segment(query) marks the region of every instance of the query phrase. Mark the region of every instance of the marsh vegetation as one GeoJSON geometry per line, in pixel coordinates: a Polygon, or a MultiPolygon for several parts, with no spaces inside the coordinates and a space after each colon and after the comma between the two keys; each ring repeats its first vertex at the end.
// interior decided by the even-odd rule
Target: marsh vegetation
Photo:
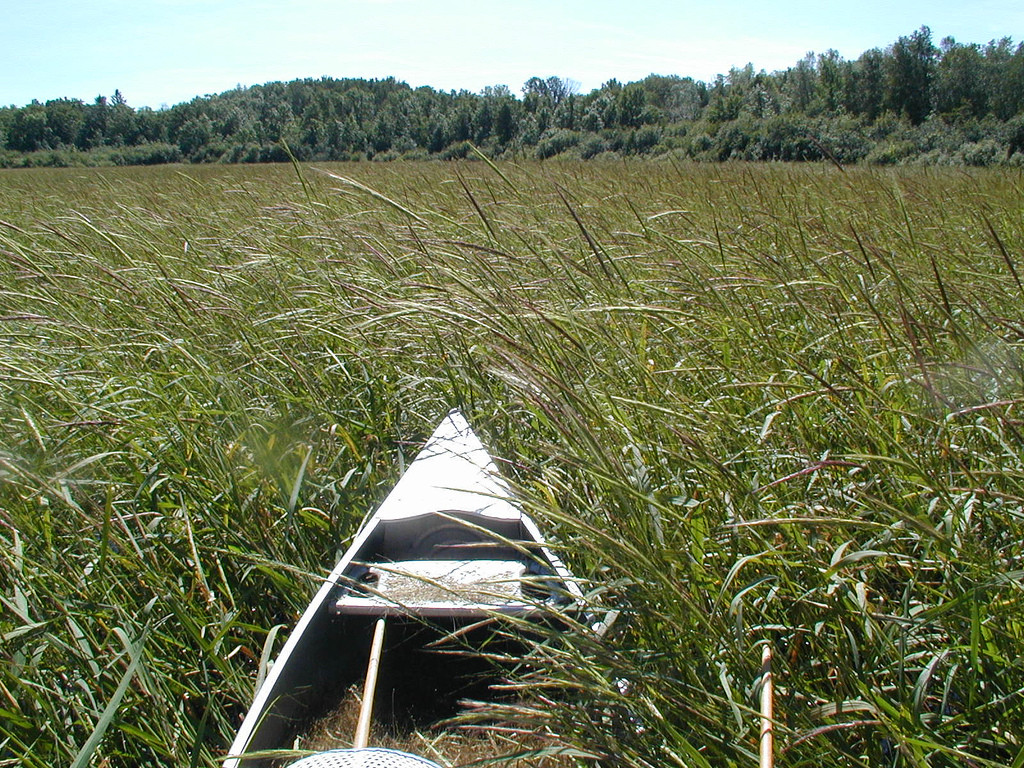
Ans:
{"type": "Polygon", "coordinates": [[[596,601],[621,612],[605,642],[586,635],[539,650],[514,681],[518,704],[489,714],[573,751],[582,766],[754,766],[757,746],[756,689],[762,644],[774,646],[781,766],[1019,765],[1024,758],[1022,544],[1024,528],[1024,285],[1024,177],[1015,171],[837,169],[829,165],[465,164],[227,167],[5,172],[0,182],[0,765],[216,765],[249,702],[257,676],[362,518],[384,495],[442,414],[459,405],[596,601]]]}

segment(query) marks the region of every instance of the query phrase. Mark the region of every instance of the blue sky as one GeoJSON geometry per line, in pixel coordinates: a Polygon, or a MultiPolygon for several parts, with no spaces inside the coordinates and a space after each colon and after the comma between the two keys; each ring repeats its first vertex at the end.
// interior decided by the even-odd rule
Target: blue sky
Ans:
{"type": "Polygon", "coordinates": [[[625,83],[653,73],[683,75],[705,80],[747,63],[768,71],[790,67],[807,52],[834,49],[852,59],[868,48],[884,46],[926,24],[936,42],[949,35],[961,42],[984,42],[1005,36],[1024,41],[1024,3],[1019,0],[781,0],[754,2],[746,0],[562,0],[295,0],[291,2],[192,0],[6,0],[0,31],[0,105],[21,104],[67,96],[87,100],[120,89],[131,105],[158,108],[237,86],[305,77],[395,77],[416,86],[477,91],[488,85],[507,84],[516,94],[528,77],[557,75],[578,81],[584,93],[613,77],[625,83]]]}

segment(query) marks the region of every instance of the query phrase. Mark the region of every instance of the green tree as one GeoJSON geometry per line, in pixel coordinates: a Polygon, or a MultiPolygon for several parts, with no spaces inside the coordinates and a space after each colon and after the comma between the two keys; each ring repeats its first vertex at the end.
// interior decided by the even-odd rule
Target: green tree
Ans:
{"type": "Polygon", "coordinates": [[[157,112],[147,107],[137,109],[135,113],[137,135],[139,142],[168,142],[168,131],[163,112],[157,112]]]}
{"type": "Polygon", "coordinates": [[[743,98],[740,89],[732,87],[732,84],[727,82],[723,75],[718,75],[709,93],[708,105],[705,114],[710,121],[716,123],[728,122],[737,119],[742,108],[743,98]]]}
{"type": "Polygon", "coordinates": [[[460,105],[453,117],[451,129],[452,140],[456,142],[467,141],[472,137],[472,115],[470,114],[468,105],[460,105]]]}
{"type": "Polygon", "coordinates": [[[136,116],[134,111],[127,103],[126,99],[119,90],[115,90],[111,100],[108,112],[104,143],[116,146],[131,145],[137,143],[138,136],[136,125],[136,116]]]}
{"type": "Polygon", "coordinates": [[[203,114],[186,122],[177,133],[176,141],[182,152],[186,157],[195,158],[200,156],[214,135],[213,125],[209,117],[203,114]]]}
{"type": "Polygon", "coordinates": [[[76,140],[76,145],[82,149],[89,149],[102,146],[107,142],[107,133],[110,114],[110,107],[105,96],[98,95],[93,104],[86,106],[83,123],[76,140]]]}
{"type": "Polygon", "coordinates": [[[547,81],[548,90],[553,106],[557,107],[558,105],[578,92],[580,83],[570,78],[565,78],[554,76],[550,76],[547,81]]]}
{"type": "Polygon", "coordinates": [[[837,113],[843,104],[844,78],[845,71],[843,59],[835,49],[829,49],[826,53],[819,55],[817,65],[818,69],[819,91],[821,103],[825,112],[831,114],[837,113]]]}
{"type": "Polygon", "coordinates": [[[819,80],[814,52],[809,52],[796,65],[785,72],[783,78],[782,93],[788,103],[788,111],[808,113],[817,96],[819,80]]]}
{"type": "Polygon", "coordinates": [[[569,95],[558,104],[554,111],[553,120],[556,127],[572,131],[576,130],[579,117],[578,98],[574,95],[569,95]]]}
{"type": "Polygon", "coordinates": [[[773,81],[762,71],[752,77],[747,84],[743,93],[741,111],[759,118],[763,118],[778,114],[781,110],[779,95],[773,86],[773,81]]]}
{"type": "Polygon", "coordinates": [[[262,142],[273,144],[279,142],[281,138],[294,120],[292,108],[288,102],[283,100],[277,101],[269,98],[264,105],[260,115],[260,122],[262,126],[262,142]]]}
{"type": "Polygon", "coordinates": [[[885,106],[894,113],[904,115],[915,125],[922,123],[931,112],[933,82],[938,50],[932,45],[930,28],[924,26],[908,37],[901,37],[893,45],[887,62],[885,106]]]}
{"type": "Polygon", "coordinates": [[[952,37],[946,37],[941,44],[942,54],[936,69],[934,87],[935,110],[940,114],[967,117],[980,117],[988,112],[988,96],[984,86],[985,62],[979,45],[959,45],[952,37]]]}
{"type": "Polygon", "coordinates": [[[1024,111],[1024,42],[1014,48],[1011,38],[1003,38],[998,41],[992,41],[984,48],[985,72],[983,77],[991,111],[999,120],[1007,120],[1024,111]]]}
{"type": "Polygon", "coordinates": [[[314,153],[327,153],[328,143],[328,129],[321,118],[322,112],[313,104],[307,104],[300,121],[300,144],[310,149],[314,153]]]}
{"type": "Polygon", "coordinates": [[[1024,115],[1019,115],[1008,121],[1005,125],[1005,140],[1007,147],[1006,160],[1010,160],[1013,154],[1017,152],[1024,152],[1024,115]]]}
{"type": "Polygon", "coordinates": [[[45,106],[48,137],[48,142],[52,147],[73,146],[84,121],[85,106],[80,100],[64,99],[48,100],[45,106]]]}
{"type": "Polygon", "coordinates": [[[618,97],[623,87],[614,78],[603,84],[591,106],[599,111],[600,119],[605,127],[610,127],[618,124],[619,120],[618,109],[618,97]]]}
{"type": "Polygon", "coordinates": [[[381,113],[374,121],[368,134],[369,143],[375,153],[381,153],[390,149],[393,141],[396,137],[393,121],[389,119],[390,116],[385,113],[381,113]]]}
{"type": "Polygon", "coordinates": [[[876,48],[864,52],[852,65],[844,86],[844,105],[849,112],[865,117],[868,121],[874,121],[882,112],[885,94],[885,85],[886,53],[876,48]]]}
{"type": "Polygon", "coordinates": [[[763,72],[755,73],[753,64],[749,63],[742,68],[732,67],[727,78],[725,103],[719,106],[730,120],[745,114],[760,118],[778,111],[778,100],[775,93],[768,85],[768,78],[763,72]]]}
{"type": "Polygon", "coordinates": [[[604,121],[602,116],[604,112],[604,103],[599,99],[595,99],[587,108],[581,120],[581,126],[584,131],[596,133],[604,127],[604,121]]]}
{"type": "Polygon", "coordinates": [[[36,100],[16,112],[10,125],[7,143],[11,149],[22,152],[30,152],[48,148],[47,137],[47,115],[46,108],[36,100]]]}
{"type": "Polygon", "coordinates": [[[491,136],[494,126],[494,115],[492,109],[491,101],[487,99],[481,99],[474,115],[473,122],[475,136],[475,140],[478,144],[482,144],[491,136]]]}
{"type": "Polygon", "coordinates": [[[516,134],[516,121],[513,109],[514,100],[510,98],[502,98],[499,103],[495,118],[494,131],[499,143],[505,146],[512,141],[516,134]]]}
{"type": "Polygon", "coordinates": [[[696,120],[707,103],[707,86],[702,82],[696,81],[692,78],[687,77],[676,79],[664,100],[662,108],[667,118],[672,121],[687,120],[696,120]]]}
{"type": "Polygon", "coordinates": [[[337,147],[345,152],[354,153],[362,153],[366,151],[367,137],[365,132],[360,126],[354,115],[351,114],[339,123],[339,132],[337,136],[337,147]]]}
{"type": "Polygon", "coordinates": [[[535,111],[543,106],[553,109],[558,106],[561,102],[578,91],[579,83],[571,79],[551,76],[546,79],[532,77],[524,83],[522,90],[524,97],[524,101],[530,102],[533,106],[529,107],[530,111],[535,111]]]}

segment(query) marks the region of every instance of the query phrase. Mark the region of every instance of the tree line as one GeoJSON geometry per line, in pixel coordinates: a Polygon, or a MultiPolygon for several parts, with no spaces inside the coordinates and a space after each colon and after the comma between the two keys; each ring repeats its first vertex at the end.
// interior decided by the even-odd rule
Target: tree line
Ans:
{"type": "Polygon", "coordinates": [[[665,154],[700,160],[829,160],[836,163],[891,163],[1024,164],[1024,46],[1006,38],[986,44],[962,44],[948,37],[935,46],[929,28],[923,27],[884,49],[872,49],[849,61],[833,50],[807,56],[782,72],[755,71],[751,64],[705,82],[688,77],[655,75],[625,85],[612,79],[585,95],[575,82],[562,77],[530,78],[516,95],[506,86],[489,87],[478,93],[415,88],[395,79],[307,79],[237,88],[158,110],[130,107],[120,91],[89,103],[69,97],[0,109],[0,165],[149,164],[172,162],[256,162],[460,158],[479,150],[492,157],[585,158],[665,154]]]}

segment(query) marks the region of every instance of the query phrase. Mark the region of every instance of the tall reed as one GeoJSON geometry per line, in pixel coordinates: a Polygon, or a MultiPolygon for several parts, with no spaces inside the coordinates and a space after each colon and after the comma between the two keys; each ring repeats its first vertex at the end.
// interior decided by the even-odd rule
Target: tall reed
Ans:
{"type": "Polygon", "coordinates": [[[215,765],[246,707],[262,661],[278,647],[317,581],[444,411],[460,405],[600,605],[620,613],[604,640],[582,631],[563,642],[541,645],[518,681],[526,702],[503,716],[568,748],[583,765],[754,765],[758,748],[757,681],[763,644],[774,648],[780,765],[1019,765],[1024,756],[1021,564],[1024,404],[1021,176],[1007,172],[621,164],[515,166],[469,163],[311,168],[206,168],[4,173],[0,186],[0,630],[5,661],[0,680],[0,762],[24,765],[215,765]]]}

